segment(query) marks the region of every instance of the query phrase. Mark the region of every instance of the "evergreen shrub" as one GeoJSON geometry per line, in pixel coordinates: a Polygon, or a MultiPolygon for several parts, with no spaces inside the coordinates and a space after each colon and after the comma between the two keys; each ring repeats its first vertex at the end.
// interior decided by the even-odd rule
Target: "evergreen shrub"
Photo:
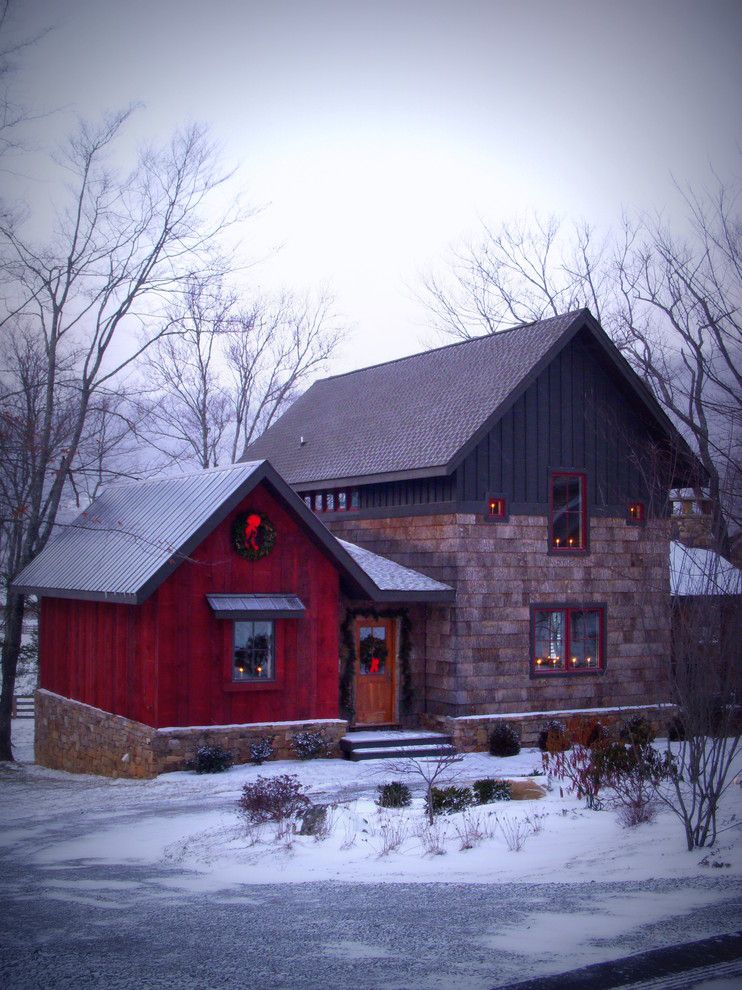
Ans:
{"type": "Polygon", "coordinates": [[[198,774],[217,773],[225,771],[233,764],[233,755],[218,745],[207,745],[198,748],[193,758],[187,762],[186,767],[198,774]]]}
{"type": "Polygon", "coordinates": [[[490,735],[489,744],[489,750],[491,755],[502,757],[514,756],[519,754],[521,747],[521,743],[520,736],[510,723],[503,721],[497,721],[490,735]]]}
{"type": "Polygon", "coordinates": [[[250,762],[255,765],[260,765],[271,758],[274,754],[274,748],[273,743],[276,736],[264,736],[255,740],[250,743],[250,762]]]}
{"type": "Polygon", "coordinates": [[[292,736],[291,745],[298,758],[302,760],[307,760],[331,756],[332,747],[330,741],[323,730],[313,731],[309,730],[296,733],[292,736]]]}
{"type": "Polygon", "coordinates": [[[568,730],[565,722],[559,719],[552,719],[547,722],[540,731],[538,738],[538,748],[543,752],[563,752],[569,750],[571,746],[571,742],[568,730]]]}
{"type": "Polygon", "coordinates": [[[447,786],[443,788],[431,787],[431,802],[434,815],[443,814],[451,814],[463,811],[475,804],[475,799],[471,790],[466,787],[447,786]]]}
{"type": "Polygon", "coordinates": [[[472,785],[472,789],[477,803],[482,805],[500,801],[512,800],[512,790],[510,782],[503,780],[488,778],[475,780],[472,785]]]}
{"type": "Polygon", "coordinates": [[[401,782],[396,781],[387,783],[378,786],[378,795],[376,803],[379,807],[386,808],[397,808],[408,807],[411,803],[412,797],[409,787],[401,782]]]}
{"type": "Polygon", "coordinates": [[[621,742],[629,744],[633,746],[644,746],[649,744],[654,741],[655,737],[654,729],[650,721],[643,716],[639,715],[631,718],[622,724],[619,735],[621,742]]]}

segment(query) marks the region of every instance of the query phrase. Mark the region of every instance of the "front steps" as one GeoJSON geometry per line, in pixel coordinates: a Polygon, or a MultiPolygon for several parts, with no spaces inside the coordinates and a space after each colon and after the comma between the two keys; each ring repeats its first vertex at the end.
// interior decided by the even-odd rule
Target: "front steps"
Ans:
{"type": "Polygon", "coordinates": [[[452,744],[450,735],[426,731],[384,730],[376,730],[350,732],[340,739],[340,747],[345,758],[352,761],[364,761],[378,759],[401,759],[409,757],[437,757],[455,754],[456,750],[452,744]]]}

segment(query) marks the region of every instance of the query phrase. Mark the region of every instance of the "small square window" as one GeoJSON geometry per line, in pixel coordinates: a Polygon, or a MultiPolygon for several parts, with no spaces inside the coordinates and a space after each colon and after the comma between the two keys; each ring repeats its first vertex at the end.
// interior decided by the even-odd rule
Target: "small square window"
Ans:
{"type": "Polygon", "coordinates": [[[234,621],[233,653],[233,681],[239,683],[251,681],[260,681],[273,680],[275,676],[274,622],[269,621],[234,621]]]}
{"type": "Polygon", "coordinates": [[[627,510],[627,514],[626,521],[628,525],[640,526],[645,524],[646,520],[645,506],[644,503],[639,501],[629,503],[627,510]]]}
{"type": "Polygon", "coordinates": [[[501,522],[506,521],[508,517],[507,510],[507,502],[505,496],[499,495],[491,495],[487,497],[485,509],[485,520],[491,522],[501,522]]]}

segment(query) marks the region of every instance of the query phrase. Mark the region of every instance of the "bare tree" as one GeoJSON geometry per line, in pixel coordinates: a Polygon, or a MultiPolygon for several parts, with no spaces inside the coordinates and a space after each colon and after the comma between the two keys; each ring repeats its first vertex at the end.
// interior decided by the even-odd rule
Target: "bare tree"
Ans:
{"type": "Polygon", "coordinates": [[[16,12],[20,6],[19,0],[0,0],[0,159],[20,147],[19,130],[32,116],[29,110],[16,96],[14,86],[19,57],[29,48],[38,42],[48,31],[42,31],[33,35],[20,36],[16,34],[14,21],[16,12]]]}
{"type": "Polygon", "coordinates": [[[388,774],[419,778],[423,783],[425,791],[425,809],[429,824],[433,825],[435,819],[433,801],[433,789],[443,782],[455,779],[458,766],[463,760],[463,756],[453,751],[448,751],[434,756],[404,757],[386,762],[380,772],[388,774]]]}
{"type": "Polygon", "coordinates": [[[284,294],[275,299],[260,299],[247,308],[219,285],[191,280],[169,315],[169,321],[179,334],[162,338],[147,355],[147,378],[151,389],[145,416],[147,440],[177,463],[194,462],[205,468],[236,460],[249,443],[265,430],[327,361],[344,335],[331,311],[332,300],[325,291],[313,299],[284,294]]]}
{"type": "Polygon", "coordinates": [[[106,160],[130,114],[128,110],[108,117],[98,128],[81,123],[60,161],[70,178],[65,205],[58,211],[54,233],[45,244],[28,236],[23,217],[0,218],[0,275],[3,299],[0,327],[8,339],[0,371],[0,422],[15,457],[0,464],[4,579],[7,586],[0,705],[0,759],[12,759],[10,716],[25,599],[9,587],[15,575],[42,550],[51,535],[65,494],[85,473],[82,467],[93,453],[111,449],[122,406],[115,400],[133,363],[155,341],[174,330],[163,316],[169,298],[192,278],[207,278],[225,264],[216,251],[219,235],[234,217],[221,214],[206,220],[212,194],[227,178],[216,170],[214,150],[203,128],[193,127],[176,134],[165,147],[144,149],[129,175],[110,168],[106,160]]]}
{"type": "Polygon", "coordinates": [[[685,243],[673,237],[658,219],[624,220],[620,230],[602,239],[588,226],[538,218],[484,229],[480,240],[454,252],[445,275],[429,275],[423,282],[423,298],[441,332],[464,339],[583,307],[590,309],[651,389],[696,451],[709,477],[709,494],[715,509],[717,546],[724,550],[726,537],[725,519],[742,526],[740,500],[742,425],[742,323],[742,220],[739,213],[739,195],[719,185],[714,196],[685,196],[693,235],[685,243]]]}

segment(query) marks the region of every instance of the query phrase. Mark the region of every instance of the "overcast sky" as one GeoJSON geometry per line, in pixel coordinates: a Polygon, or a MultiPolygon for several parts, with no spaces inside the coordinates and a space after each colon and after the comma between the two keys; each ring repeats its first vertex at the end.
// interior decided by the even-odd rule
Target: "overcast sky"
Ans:
{"type": "Polygon", "coordinates": [[[37,124],[39,136],[49,142],[69,131],[72,113],[88,117],[140,100],[145,106],[130,129],[138,137],[166,137],[178,124],[194,120],[209,122],[249,201],[266,208],[249,226],[251,253],[268,259],[245,277],[252,285],[305,287],[328,281],[354,334],[334,370],[343,370],[417,351],[426,336],[424,312],[409,294],[420,273],[442,257],[447,245],[475,230],[480,217],[490,223],[532,209],[607,225],[625,208],[674,210],[677,198],[674,182],[709,185],[712,166],[724,180],[738,175],[742,140],[742,2],[738,0],[566,0],[447,0],[350,1],[210,0],[23,0],[22,26],[30,31],[50,24],[54,28],[26,57],[21,78],[27,98],[35,106],[59,110],[37,124]]]}

